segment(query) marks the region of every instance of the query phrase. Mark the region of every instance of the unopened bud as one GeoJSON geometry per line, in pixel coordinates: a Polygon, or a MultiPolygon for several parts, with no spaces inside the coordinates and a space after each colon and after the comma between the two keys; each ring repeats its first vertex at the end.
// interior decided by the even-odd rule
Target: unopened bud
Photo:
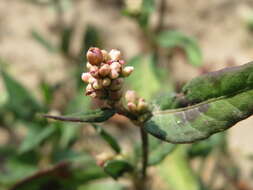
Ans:
{"type": "Polygon", "coordinates": [[[93,88],[97,90],[102,88],[103,87],[101,83],[102,83],[101,80],[95,80],[92,85],[93,88]]]}
{"type": "Polygon", "coordinates": [[[102,82],[102,85],[105,87],[109,86],[111,83],[111,79],[107,78],[104,78],[102,82]]]}
{"type": "Polygon", "coordinates": [[[94,77],[98,77],[99,73],[99,70],[97,66],[92,66],[90,69],[90,74],[94,77]]]}
{"type": "Polygon", "coordinates": [[[135,67],[129,66],[128,66],[124,68],[123,67],[122,74],[124,77],[127,77],[133,72],[134,68],[135,67]]]}
{"type": "Polygon", "coordinates": [[[124,60],[120,60],[118,61],[121,65],[125,65],[126,64],[124,60]]]}
{"type": "Polygon", "coordinates": [[[127,106],[129,110],[129,111],[134,112],[138,111],[137,110],[137,108],[136,104],[135,104],[131,102],[130,101],[127,105],[127,106]]]}
{"type": "Polygon", "coordinates": [[[94,92],[94,90],[91,84],[88,84],[86,88],[85,94],[88,95],[89,95],[94,92]]]}
{"type": "Polygon", "coordinates": [[[109,65],[108,64],[104,64],[99,70],[99,74],[103,77],[108,76],[106,75],[110,74],[111,69],[109,65]]]}
{"type": "Polygon", "coordinates": [[[109,91],[109,98],[112,100],[120,100],[122,96],[122,91],[120,90],[116,90],[118,91],[109,91]]]}
{"type": "Polygon", "coordinates": [[[110,58],[108,52],[105,50],[101,50],[101,52],[103,56],[103,62],[107,62],[110,58]]]}
{"type": "Polygon", "coordinates": [[[118,78],[114,80],[112,80],[111,86],[110,84],[110,89],[113,90],[117,90],[121,89],[123,85],[123,80],[124,82],[123,78],[118,78]]]}
{"type": "Polygon", "coordinates": [[[110,66],[111,69],[113,70],[113,69],[119,72],[121,68],[121,64],[118,62],[113,62],[110,66]]]}
{"type": "Polygon", "coordinates": [[[103,55],[100,49],[95,47],[91,48],[90,47],[86,55],[87,56],[87,60],[88,60],[90,64],[95,65],[99,65],[103,60],[103,55]]]}
{"type": "Polygon", "coordinates": [[[140,98],[138,102],[137,109],[138,112],[144,112],[148,110],[148,103],[142,98],[140,98]]]}
{"type": "Polygon", "coordinates": [[[86,67],[89,71],[91,69],[93,65],[92,65],[88,62],[86,63],[86,67]]]}
{"type": "Polygon", "coordinates": [[[92,84],[93,83],[97,80],[97,79],[92,76],[90,76],[89,79],[88,83],[92,84]]]}
{"type": "Polygon", "coordinates": [[[81,81],[85,81],[83,82],[88,83],[91,76],[90,73],[82,73],[81,79],[83,80],[81,81]]]}
{"type": "Polygon", "coordinates": [[[109,53],[109,55],[111,59],[116,61],[119,60],[120,60],[121,56],[121,52],[120,51],[116,49],[112,49],[109,53]]]}
{"type": "Polygon", "coordinates": [[[111,79],[115,79],[119,77],[119,74],[117,70],[113,69],[112,69],[109,75],[111,79]]]}
{"type": "Polygon", "coordinates": [[[125,95],[125,98],[127,102],[130,102],[135,103],[136,102],[138,97],[136,92],[132,90],[128,90],[125,95]]]}

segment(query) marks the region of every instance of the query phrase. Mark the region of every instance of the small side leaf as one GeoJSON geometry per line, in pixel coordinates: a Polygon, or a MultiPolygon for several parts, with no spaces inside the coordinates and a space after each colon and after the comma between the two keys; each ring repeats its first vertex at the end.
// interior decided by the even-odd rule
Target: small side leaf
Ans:
{"type": "Polygon", "coordinates": [[[116,153],[120,153],[121,151],[121,149],[116,139],[112,136],[105,130],[101,127],[97,125],[92,124],[94,125],[92,125],[93,127],[100,136],[107,142],[116,153]]]}
{"type": "Polygon", "coordinates": [[[186,36],[186,35],[180,32],[176,31],[165,31],[161,33],[160,33],[157,39],[157,43],[161,45],[163,47],[171,49],[174,48],[178,47],[185,51],[187,58],[190,64],[195,65],[193,66],[198,66],[202,65],[202,53],[200,49],[198,44],[194,38],[186,36]]]}
{"type": "Polygon", "coordinates": [[[115,179],[117,179],[117,178],[122,176],[123,174],[127,172],[131,172],[133,169],[132,165],[126,161],[122,160],[110,160],[106,162],[105,161],[104,167],[104,171],[109,175],[115,179]]]}
{"type": "Polygon", "coordinates": [[[105,109],[98,109],[90,111],[78,113],[73,114],[66,116],[58,116],[48,115],[44,115],[44,117],[51,119],[62,121],[71,122],[103,122],[107,120],[115,114],[115,110],[107,108],[103,108],[105,109]]]}

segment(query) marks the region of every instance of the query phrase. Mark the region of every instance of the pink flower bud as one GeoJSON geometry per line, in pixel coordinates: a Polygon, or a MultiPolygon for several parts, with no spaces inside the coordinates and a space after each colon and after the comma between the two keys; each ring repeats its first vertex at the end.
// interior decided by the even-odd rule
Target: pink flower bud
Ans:
{"type": "Polygon", "coordinates": [[[111,79],[107,78],[104,78],[102,82],[102,85],[105,87],[109,86],[111,83],[111,79]]]}
{"type": "Polygon", "coordinates": [[[127,77],[133,72],[134,68],[135,67],[129,66],[128,66],[124,68],[123,67],[122,74],[124,77],[127,77]]]}
{"type": "Polygon", "coordinates": [[[108,64],[104,64],[99,70],[99,75],[103,77],[108,76],[106,75],[110,74],[111,69],[109,65],[108,64]]]}
{"type": "Polygon", "coordinates": [[[121,89],[123,85],[123,80],[124,82],[123,78],[119,78],[112,80],[112,82],[110,86],[110,89],[113,90],[117,90],[121,89]]]}
{"type": "Polygon", "coordinates": [[[82,73],[81,79],[83,80],[81,81],[85,81],[83,82],[88,83],[91,76],[90,73],[85,72],[87,73],[82,73]]]}
{"type": "Polygon", "coordinates": [[[113,62],[110,66],[111,69],[113,70],[113,69],[119,72],[121,68],[121,64],[118,62],[113,62]]]}
{"type": "Polygon", "coordinates": [[[108,52],[105,50],[101,50],[103,57],[103,62],[107,62],[110,58],[108,52]]]}
{"type": "Polygon", "coordinates": [[[135,103],[137,101],[138,97],[136,92],[132,90],[128,90],[125,95],[125,98],[127,102],[130,102],[135,103]]]}
{"type": "Polygon", "coordinates": [[[120,60],[118,61],[122,66],[126,64],[124,60],[120,60]]]}
{"type": "Polygon", "coordinates": [[[129,110],[129,111],[134,112],[138,111],[137,110],[137,108],[136,104],[135,104],[131,102],[130,101],[127,105],[127,106],[129,110]]]}
{"type": "Polygon", "coordinates": [[[90,69],[90,74],[94,77],[98,77],[99,75],[99,70],[97,66],[92,66],[90,69]]]}
{"type": "Polygon", "coordinates": [[[116,61],[120,59],[121,57],[121,52],[120,51],[116,49],[112,49],[109,53],[109,55],[111,59],[116,61]]]}
{"type": "Polygon", "coordinates": [[[148,103],[142,98],[140,98],[138,102],[137,109],[138,112],[144,112],[148,110],[148,103]]]}
{"type": "Polygon", "coordinates": [[[117,70],[113,69],[112,69],[109,75],[111,79],[115,79],[119,77],[119,74],[117,70]]]}
{"type": "Polygon", "coordinates": [[[88,83],[92,84],[93,83],[97,80],[97,79],[91,76],[90,77],[88,83]]]}
{"type": "Polygon", "coordinates": [[[103,55],[100,49],[95,47],[92,47],[91,49],[90,47],[86,55],[87,57],[88,62],[93,65],[99,65],[103,60],[103,55]]]}
{"type": "Polygon", "coordinates": [[[120,100],[122,96],[122,91],[120,90],[116,90],[118,91],[109,91],[109,98],[112,100],[120,100]]]}
{"type": "Polygon", "coordinates": [[[91,84],[88,84],[86,88],[85,94],[88,95],[90,95],[93,91],[94,93],[94,90],[91,84]]]}

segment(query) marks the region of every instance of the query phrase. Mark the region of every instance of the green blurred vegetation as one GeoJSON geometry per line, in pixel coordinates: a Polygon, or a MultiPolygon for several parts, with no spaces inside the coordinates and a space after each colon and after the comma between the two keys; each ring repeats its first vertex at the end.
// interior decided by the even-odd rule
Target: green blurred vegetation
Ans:
{"type": "MultiPolygon", "coordinates": [[[[8,65],[0,60],[1,75],[5,88],[5,92],[0,92],[0,126],[8,135],[8,142],[0,146],[0,190],[87,190],[118,190],[129,189],[129,185],[113,180],[123,176],[128,172],[132,173],[140,158],[140,145],[138,141],[134,141],[131,146],[134,151],[125,153],[121,146],[120,136],[114,136],[106,129],[99,125],[79,124],[60,122],[52,122],[43,118],[42,114],[50,112],[53,108],[53,103],[57,101],[56,93],[65,93],[61,90],[68,87],[69,83],[63,82],[50,84],[42,79],[38,88],[41,97],[35,97],[31,89],[27,88],[8,73],[8,65]],[[83,137],[82,133],[85,128],[89,128],[104,141],[104,145],[112,149],[114,160],[105,162],[104,169],[96,163],[93,152],[89,146],[81,142],[83,137]],[[19,128],[26,132],[23,138],[18,134],[19,128]]],[[[170,101],[174,96],[179,84],[171,78],[171,65],[165,65],[161,63],[161,56],[169,62],[173,54],[181,52],[187,63],[194,67],[200,68],[203,64],[202,52],[195,37],[189,36],[178,30],[164,29],[163,22],[154,27],[150,25],[150,17],[157,9],[155,0],[143,0],[139,8],[133,11],[126,4],[117,9],[123,16],[129,18],[138,25],[140,31],[146,39],[145,44],[150,48],[129,60],[129,64],[135,67],[134,74],[126,81],[129,88],[137,91],[140,96],[152,102],[159,102],[161,109],[173,109],[177,107],[174,101],[170,101]]],[[[219,133],[206,140],[190,145],[175,145],[163,142],[150,136],[150,156],[149,165],[155,168],[155,172],[150,173],[150,184],[154,178],[159,178],[162,183],[161,187],[149,187],[155,189],[192,190],[205,190],[240,189],[236,186],[240,181],[240,169],[233,160],[227,148],[227,133],[219,133]],[[214,167],[207,181],[203,179],[203,173],[210,158],[215,160],[214,167]],[[217,176],[222,176],[223,182],[219,186],[215,185],[217,176]],[[198,168],[191,167],[193,162],[197,162],[198,168]]],[[[87,111],[96,104],[90,98],[84,95],[83,91],[85,87],[79,78],[85,66],[84,54],[90,46],[103,47],[103,40],[98,29],[93,25],[87,26],[82,35],[82,47],[74,53],[69,50],[72,44],[74,26],[63,22],[63,16],[75,3],[67,0],[50,0],[46,1],[32,0],[26,0],[36,6],[46,6],[53,9],[58,16],[56,20],[58,32],[59,45],[54,43],[44,37],[38,29],[32,28],[31,37],[52,54],[61,54],[66,61],[71,63],[74,71],[69,73],[66,79],[71,78],[72,91],[66,102],[62,103],[61,108],[56,111],[66,115],[87,111]]],[[[127,136],[129,132],[129,122],[120,123],[125,130],[120,132],[127,136]]],[[[111,119],[110,123],[113,127],[117,125],[117,119],[111,119]]],[[[95,137],[92,142],[96,144],[95,137]]],[[[161,5],[165,2],[161,0],[161,5]]],[[[102,146],[100,151],[104,151],[102,146]]]]}

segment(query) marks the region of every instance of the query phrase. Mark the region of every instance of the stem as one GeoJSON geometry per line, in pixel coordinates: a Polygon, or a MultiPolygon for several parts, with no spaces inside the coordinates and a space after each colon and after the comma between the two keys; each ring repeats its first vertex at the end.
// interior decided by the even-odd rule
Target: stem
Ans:
{"type": "Polygon", "coordinates": [[[140,129],[142,144],[142,180],[144,184],[145,182],[146,177],[146,173],[148,162],[148,134],[144,131],[142,127],[140,129]]]}

